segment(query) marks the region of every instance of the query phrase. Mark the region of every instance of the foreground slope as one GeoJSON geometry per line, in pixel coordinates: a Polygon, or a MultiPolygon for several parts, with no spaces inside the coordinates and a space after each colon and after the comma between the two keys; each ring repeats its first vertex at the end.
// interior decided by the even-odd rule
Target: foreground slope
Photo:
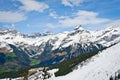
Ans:
{"type": "Polygon", "coordinates": [[[88,61],[90,62],[85,62],[83,67],[79,67],[82,65],[79,65],[77,70],[75,70],[67,75],[59,77],[57,77],[49,79],[47,80],[109,80],[111,76],[111,75],[116,74],[114,73],[120,69],[120,43],[119,43],[115,45],[109,48],[108,48],[105,50],[101,52],[99,52],[101,53],[93,57],[89,60],[88,61]]]}

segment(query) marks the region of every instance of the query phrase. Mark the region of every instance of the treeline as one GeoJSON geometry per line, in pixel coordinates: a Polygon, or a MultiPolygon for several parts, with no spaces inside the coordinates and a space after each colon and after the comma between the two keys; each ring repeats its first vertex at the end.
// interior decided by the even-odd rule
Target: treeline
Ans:
{"type": "Polygon", "coordinates": [[[116,71],[113,77],[112,75],[109,79],[110,80],[120,80],[120,72],[117,73],[116,71]]]}
{"type": "Polygon", "coordinates": [[[0,73],[0,79],[5,78],[11,78],[22,77],[26,77],[24,76],[28,75],[28,70],[31,68],[21,68],[15,71],[12,71],[0,73]]]}
{"type": "Polygon", "coordinates": [[[49,69],[59,68],[59,71],[55,73],[55,76],[60,76],[65,75],[72,71],[74,67],[83,61],[84,61],[89,58],[97,54],[99,52],[92,52],[88,53],[82,54],[76,57],[72,58],[68,60],[66,60],[62,62],[59,64],[52,66],[49,67],[49,69]]]}

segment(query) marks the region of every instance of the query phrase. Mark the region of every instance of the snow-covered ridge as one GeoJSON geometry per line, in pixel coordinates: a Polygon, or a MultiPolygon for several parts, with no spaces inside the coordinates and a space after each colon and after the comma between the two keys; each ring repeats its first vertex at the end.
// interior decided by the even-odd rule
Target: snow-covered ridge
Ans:
{"type": "Polygon", "coordinates": [[[36,47],[37,44],[35,43],[38,43],[38,45],[40,44],[44,41],[45,42],[50,38],[48,37],[54,35],[50,32],[47,32],[42,34],[38,33],[27,34],[23,34],[19,32],[15,31],[17,30],[11,29],[0,29],[0,42],[2,42],[15,45],[23,45],[21,44],[25,45],[23,44],[31,45],[35,45],[36,47]]]}
{"type": "Polygon", "coordinates": [[[95,35],[94,40],[96,42],[101,43],[99,44],[104,44],[105,46],[109,46],[115,43],[120,42],[120,27],[117,27],[112,26],[108,27],[103,30],[97,31],[92,34],[95,35]]]}
{"type": "Polygon", "coordinates": [[[110,80],[111,75],[116,74],[114,73],[120,69],[120,52],[119,54],[120,50],[120,43],[119,43],[115,45],[109,48],[108,48],[105,50],[101,52],[97,55],[91,58],[90,62],[89,62],[85,65],[81,67],[80,65],[79,65],[77,70],[75,70],[72,72],[64,76],[56,77],[48,79],[46,80],[110,80]]]}
{"type": "MultiPolygon", "coordinates": [[[[93,43],[102,44],[106,46],[109,46],[120,41],[120,27],[110,27],[100,31],[91,31],[85,30],[81,25],[77,25],[79,26],[76,26],[74,30],[69,32],[65,32],[53,35],[51,32],[44,33],[44,36],[41,35],[43,34],[37,33],[28,34],[26,35],[21,33],[16,31],[17,30],[9,29],[5,29],[7,30],[0,29],[0,42],[3,42],[8,44],[12,44],[18,47],[22,45],[23,46],[27,48],[30,46],[41,46],[39,45],[43,46],[43,48],[40,50],[42,51],[44,50],[44,45],[47,43],[51,44],[53,46],[52,49],[53,50],[57,49],[58,48],[62,48],[67,47],[71,45],[77,44],[78,43],[82,44],[86,43],[90,44],[88,43],[93,43]]],[[[41,54],[41,52],[37,53],[40,54],[41,54]]]]}

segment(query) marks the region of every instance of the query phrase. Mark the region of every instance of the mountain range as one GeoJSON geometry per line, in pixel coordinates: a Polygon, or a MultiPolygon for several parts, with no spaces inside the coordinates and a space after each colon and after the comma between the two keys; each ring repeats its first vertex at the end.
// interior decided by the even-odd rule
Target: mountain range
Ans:
{"type": "Polygon", "coordinates": [[[22,67],[32,66],[36,65],[43,66],[47,66],[57,64],[63,61],[79,55],[91,52],[96,52],[100,51],[117,43],[120,42],[120,27],[116,27],[112,26],[106,28],[102,30],[97,31],[93,31],[85,30],[81,25],[77,25],[72,31],[67,31],[62,33],[54,34],[51,32],[41,33],[23,34],[13,29],[0,29],[0,66],[4,72],[7,68],[9,70],[13,70],[22,67]]]}

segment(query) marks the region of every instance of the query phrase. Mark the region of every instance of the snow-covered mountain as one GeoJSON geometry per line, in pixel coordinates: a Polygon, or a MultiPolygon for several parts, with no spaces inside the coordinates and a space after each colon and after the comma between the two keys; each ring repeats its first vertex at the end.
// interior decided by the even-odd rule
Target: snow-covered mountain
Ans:
{"type": "Polygon", "coordinates": [[[116,77],[116,79],[115,79],[114,78],[115,75],[116,76],[120,75],[120,52],[119,54],[120,50],[120,43],[117,44],[111,47],[106,49],[107,50],[104,50],[97,55],[92,57],[92,58],[87,60],[87,61],[82,63],[82,67],[80,63],[80,65],[78,65],[78,69],[74,70],[72,70],[74,71],[64,76],[56,77],[54,77],[46,80],[112,80],[119,80],[120,78],[120,77],[116,77]],[[113,76],[113,79],[112,79],[110,79],[111,77],[112,76],[113,76]]]}
{"type": "Polygon", "coordinates": [[[22,33],[15,31],[17,30],[9,29],[0,29],[0,42],[5,42],[9,44],[17,45],[17,43],[22,43],[27,45],[38,46],[42,44],[47,42],[51,42],[52,46],[52,50],[62,47],[68,47],[68,46],[73,44],[75,43],[79,43],[94,42],[102,44],[106,44],[104,45],[108,46],[119,41],[120,33],[120,27],[109,27],[103,30],[97,31],[90,31],[83,29],[81,25],[77,25],[79,26],[76,26],[74,30],[70,32],[65,32],[54,35],[53,34],[52,32],[40,33],[24,34],[20,34],[22,33]]]}
{"type": "Polygon", "coordinates": [[[98,31],[96,31],[92,34],[96,35],[94,40],[98,43],[103,44],[106,46],[109,46],[120,41],[120,27],[109,26],[111,27],[107,27],[106,29],[98,31]]]}
{"type": "MultiPolygon", "coordinates": [[[[97,31],[90,31],[83,29],[81,25],[77,25],[74,30],[69,32],[65,32],[57,34],[52,34],[51,32],[41,33],[23,34],[15,30],[11,29],[0,29],[0,52],[6,53],[10,53],[12,52],[16,54],[14,55],[21,56],[22,59],[27,58],[27,61],[30,62],[29,58],[36,58],[41,61],[41,65],[49,64],[47,65],[49,65],[57,63],[75,56],[77,56],[83,53],[96,52],[103,49],[103,48],[108,47],[114,44],[119,42],[120,40],[120,27],[109,27],[103,30],[97,31]]],[[[25,64],[23,60],[22,64],[24,63],[26,66],[26,62],[25,64]]]]}

